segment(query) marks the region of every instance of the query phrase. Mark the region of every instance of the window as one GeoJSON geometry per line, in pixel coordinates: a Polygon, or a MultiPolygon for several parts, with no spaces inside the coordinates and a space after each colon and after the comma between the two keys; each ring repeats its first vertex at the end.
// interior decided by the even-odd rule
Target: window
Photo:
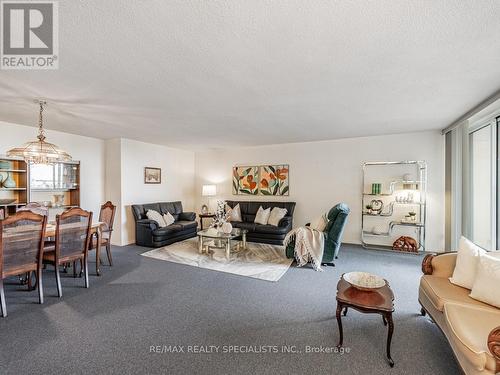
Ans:
{"type": "Polygon", "coordinates": [[[469,135],[470,175],[471,227],[471,240],[478,245],[488,250],[493,249],[496,245],[496,231],[494,218],[496,202],[496,192],[494,191],[496,175],[495,166],[493,134],[496,129],[496,125],[489,124],[473,131],[469,135]]]}

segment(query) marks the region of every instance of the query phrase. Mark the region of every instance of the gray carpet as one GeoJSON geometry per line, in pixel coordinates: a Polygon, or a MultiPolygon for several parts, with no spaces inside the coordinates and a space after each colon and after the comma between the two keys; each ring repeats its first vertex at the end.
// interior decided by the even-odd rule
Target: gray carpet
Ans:
{"type": "Polygon", "coordinates": [[[416,256],[364,250],[356,246],[347,245],[342,248],[336,267],[320,273],[308,268],[291,268],[278,283],[274,283],[137,256],[148,249],[132,246],[114,249],[115,267],[102,267],[103,276],[96,277],[91,265],[90,289],[82,289],[83,280],[66,275],[62,279],[64,297],[57,299],[52,270],[47,270],[44,275],[46,301],[44,305],[36,304],[36,292],[25,292],[11,280],[6,291],[9,316],[0,320],[0,374],[38,373],[69,374],[337,374],[458,374],[459,370],[451,350],[438,328],[426,318],[420,316],[417,295],[421,257],[416,256]],[[344,320],[344,345],[350,349],[349,353],[306,353],[306,347],[334,347],[339,339],[335,317],[335,290],[340,274],[352,270],[365,270],[382,275],[389,280],[396,296],[395,329],[392,350],[396,366],[391,370],[385,359],[386,328],[379,315],[364,315],[351,310],[344,320]],[[219,353],[151,353],[151,346],[176,346],[203,345],[220,346],[219,353]],[[247,351],[264,349],[269,346],[276,346],[279,352],[255,353],[247,351]],[[230,346],[238,346],[248,353],[223,353],[230,346]],[[296,347],[297,353],[283,353],[281,347],[296,347]]]}

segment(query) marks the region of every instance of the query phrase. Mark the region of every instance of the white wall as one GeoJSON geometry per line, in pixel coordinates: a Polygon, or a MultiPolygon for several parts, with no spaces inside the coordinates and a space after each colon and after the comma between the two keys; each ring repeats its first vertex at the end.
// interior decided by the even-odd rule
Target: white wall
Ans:
{"type": "Polygon", "coordinates": [[[184,210],[189,211],[194,210],[194,152],[188,151],[126,139],[121,139],[121,213],[122,217],[121,240],[122,245],[135,243],[135,223],[131,209],[131,204],[136,204],[167,201],[182,201],[184,210]],[[162,172],[162,184],[144,184],[144,170],[145,166],[161,168],[162,172]]]}
{"type": "Polygon", "coordinates": [[[219,199],[231,199],[252,200],[256,197],[233,196],[231,189],[231,174],[233,165],[290,164],[290,197],[267,197],[259,196],[257,200],[287,200],[297,202],[294,218],[294,226],[302,225],[323,213],[339,202],[346,202],[352,210],[344,236],[344,242],[360,244],[362,175],[362,163],[368,161],[426,160],[428,167],[428,203],[427,250],[441,251],[444,247],[444,138],[439,131],[406,134],[333,140],[329,141],[215,150],[196,153],[195,161],[196,183],[196,208],[204,202],[201,196],[202,183],[217,183],[219,199]]]}
{"type": "Polygon", "coordinates": [[[115,214],[115,218],[113,232],[111,239],[112,245],[121,245],[122,227],[121,223],[122,221],[122,199],[121,162],[121,139],[117,138],[115,139],[105,140],[106,148],[105,164],[106,166],[105,189],[105,201],[111,201],[117,208],[115,214]]]}
{"type": "MultiPolygon", "coordinates": [[[[46,130],[47,141],[55,144],[69,153],[73,159],[81,161],[80,176],[81,183],[80,190],[80,203],[82,208],[93,211],[95,216],[98,217],[100,206],[104,201],[105,193],[105,146],[104,141],[99,139],[75,135],[56,131],[46,130]]],[[[34,127],[12,124],[0,121],[0,154],[5,154],[9,149],[20,146],[26,142],[36,139],[38,129],[34,127]]]]}

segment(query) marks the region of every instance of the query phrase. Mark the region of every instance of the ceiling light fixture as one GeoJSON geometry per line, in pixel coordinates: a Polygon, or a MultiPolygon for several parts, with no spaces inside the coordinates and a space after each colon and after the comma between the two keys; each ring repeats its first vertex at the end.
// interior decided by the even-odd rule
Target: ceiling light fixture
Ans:
{"type": "Polygon", "coordinates": [[[71,156],[67,153],[55,145],[44,140],[46,139],[43,127],[43,116],[44,106],[48,103],[44,100],[35,100],[35,103],[39,104],[39,133],[35,141],[28,142],[21,147],[12,149],[7,152],[8,157],[24,159],[27,163],[42,164],[52,164],[54,163],[71,161],[71,156]]]}

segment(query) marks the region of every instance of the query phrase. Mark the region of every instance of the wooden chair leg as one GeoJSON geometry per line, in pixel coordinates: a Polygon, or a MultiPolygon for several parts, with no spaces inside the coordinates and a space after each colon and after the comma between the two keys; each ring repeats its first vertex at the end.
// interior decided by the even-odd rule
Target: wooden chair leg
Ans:
{"type": "Polygon", "coordinates": [[[6,303],[5,298],[3,283],[3,279],[0,279],[0,312],[2,317],[7,317],[6,303]]]}
{"type": "Polygon", "coordinates": [[[110,243],[108,242],[106,246],[106,250],[109,264],[111,266],[113,266],[112,256],[111,252],[110,243]]]}
{"type": "Polygon", "coordinates": [[[37,283],[39,298],[39,303],[42,304],[44,303],[43,289],[42,278],[42,274],[41,269],[37,271],[37,283]]]}
{"type": "Polygon", "coordinates": [[[88,266],[88,261],[87,257],[84,257],[83,264],[84,270],[85,284],[85,288],[89,288],[89,283],[88,266]]]}
{"type": "Polygon", "coordinates": [[[58,293],[58,297],[61,298],[62,296],[62,290],[60,276],[59,265],[57,264],[55,264],[55,269],[56,281],[58,293]]]}
{"type": "Polygon", "coordinates": [[[79,276],[81,278],[83,274],[83,263],[81,258],[79,261],[80,265],[80,269],[79,276]]]}
{"type": "Polygon", "coordinates": [[[76,261],[73,261],[72,268],[73,266],[73,277],[76,278],[77,276],[76,265],[76,261]]]}

